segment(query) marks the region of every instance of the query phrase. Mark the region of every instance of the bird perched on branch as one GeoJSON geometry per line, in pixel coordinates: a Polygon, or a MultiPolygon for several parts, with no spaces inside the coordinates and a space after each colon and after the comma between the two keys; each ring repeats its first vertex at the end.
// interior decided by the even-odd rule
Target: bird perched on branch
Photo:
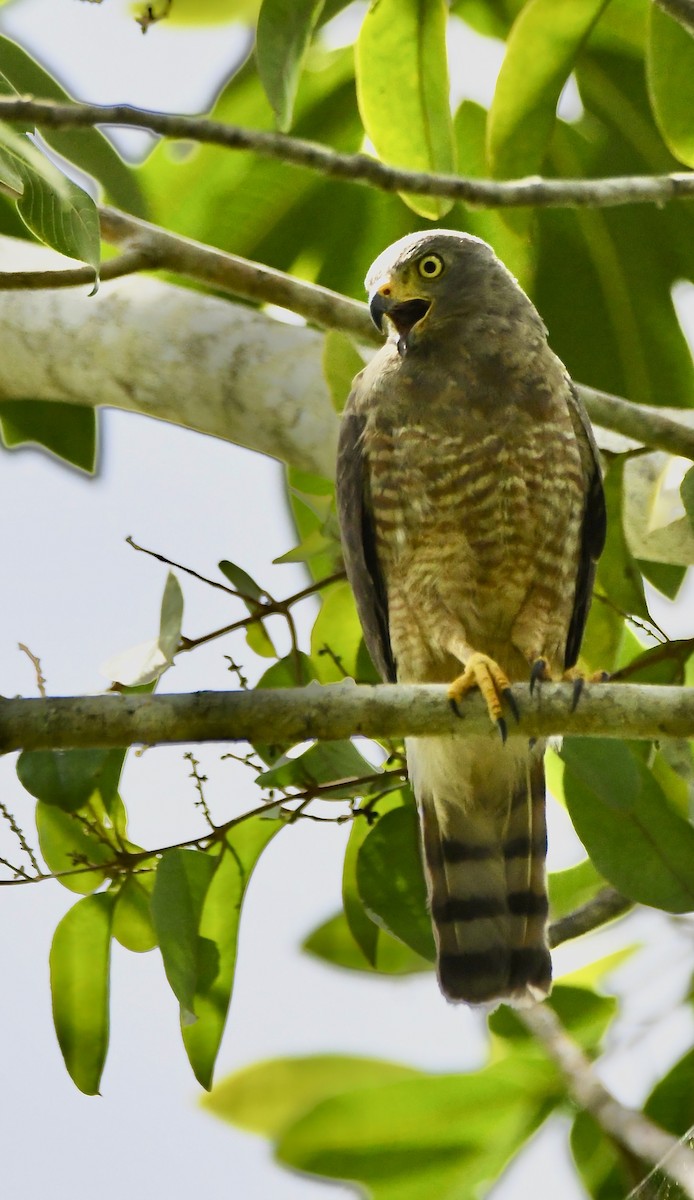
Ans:
{"type": "Polygon", "coordinates": [[[605,537],[605,510],[597,452],[586,414],[565,368],[548,346],[545,326],[530,300],[485,241],[456,231],[436,230],[407,236],[386,249],[370,268],[366,281],[372,318],[389,340],[355,380],[342,420],[337,469],[339,511],[345,562],[371,656],[386,681],[448,682],[451,701],[458,709],[468,690],[478,686],[501,736],[409,738],[407,744],[408,769],[420,812],[424,859],[442,991],[451,1000],[478,1004],[502,1001],[521,1006],[543,999],[551,987],[551,963],[546,937],[544,745],[514,736],[505,713],[515,714],[509,682],[559,678],[576,663],[590,602],[596,563],[605,537]]]}

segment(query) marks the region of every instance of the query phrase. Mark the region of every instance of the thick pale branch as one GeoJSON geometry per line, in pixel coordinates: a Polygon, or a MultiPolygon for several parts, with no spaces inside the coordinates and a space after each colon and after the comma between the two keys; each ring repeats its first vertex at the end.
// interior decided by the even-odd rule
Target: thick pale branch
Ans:
{"type": "MultiPolygon", "coordinates": [[[[356,734],[381,738],[405,735],[482,734],[499,737],[490,727],[484,704],[477,694],[466,700],[462,718],[452,712],[445,685],[384,685],[370,687],[347,684],[292,689],[159,695],[111,695],[90,697],[0,700],[0,750],[103,747],[220,741],[297,742],[308,739],[341,739],[356,734]]],[[[521,714],[519,725],[510,721],[512,736],[535,737],[560,734],[643,739],[694,736],[694,689],[638,685],[586,685],[577,709],[571,713],[572,687],[566,684],[544,684],[531,697],[527,685],[514,685],[513,691],[521,714]]]]}
{"type": "Polygon", "coordinates": [[[469,205],[489,208],[514,207],[601,207],[648,202],[660,205],[671,199],[694,197],[694,173],[674,173],[657,176],[627,176],[588,180],[559,180],[534,177],[502,182],[411,171],[388,166],[364,154],[343,154],[320,144],[278,133],[251,130],[204,118],[159,113],[123,105],[101,106],[2,96],[0,100],[0,119],[33,122],[44,128],[61,129],[107,125],[140,128],[166,136],[222,146],[228,149],[251,151],[333,177],[363,184],[388,192],[406,192],[461,200],[469,205]]]}
{"type": "Polygon", "coordinates": [[[641,1112],[623,1105],[605,1088],[582,1050],[566,1031],[549,1005],[543,1004],[517,1013],[518,1017],[542,1045],[559,1068],[567,1082],[570,1094],[580,1108],[589,1113],[607,1134],[640,1160],[651,1164],[680,1185],[686,1195],[694,1200],[694,1154],[685,1145],[653,1123],[641,1112]]]}

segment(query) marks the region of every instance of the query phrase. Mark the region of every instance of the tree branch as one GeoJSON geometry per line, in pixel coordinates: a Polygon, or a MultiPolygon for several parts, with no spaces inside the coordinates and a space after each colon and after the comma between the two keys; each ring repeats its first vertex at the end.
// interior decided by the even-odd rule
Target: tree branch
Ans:
{"type": "Polygon", "coordinates": [[[549,943],[551,948],[591,931],[628,912],[633,908],[633,902],[610,886],[606,886],[592,899],[577,909],[553,922],[548,929],[549,943]]]}
{"type": "Polygon", "coordinates": [[[680,24],[691,33],[694,33],[694,4],[693,0],[654,0],[657,6],[680,24]]]}
{"type": "Polygon", "coordinates": [[[110,125],[144,129],[168,137],[185,139],[235,150],[247,150],[337,178],[391,192],[405,192],[464,201],[468,205],[488,208],[531,207],[603,207],[640,203],[664,204],[668,199],[694,197],[694,173],[673,173],[656,176],[627,176],[588,180],[559,180],[534,177],[502,182],[419,172],[390,167],[364,154],[343,154],[320,144],[278,133],[251,130],[210,119],[162,113],[122,105],[104,106],[10,97],[0,97],[0,120],[33,122],[46,129],[63,129],[110,125]]]}
{"type": "Polygon", "coordinates": [[[570,1094],[580,1108],[589,1113],[608,1135],[640,1160],[659,1168],[682,1188],[686,1195],[694,1200],[694,1154],[676,1139],[653,1123],[640,1111],[624,1106],[605,1088],[582,1050],[566,1032],[552,1008],[546,1003],[516,1012],[518,1018],[542,1045],[550,1058],[557,1064],[567,1083],[570,1094]]]}
{"type": "MultiPolygon", "coordinates": [[[[466,698],[462,719],[451,711],[445,685],[397,685],[361,686],[345,684],[289,689],[158,695],[116,695],[0,700],[0,752],[22,749],[109,747],[219,741],[299,742],[308,739],[342,739],[356,734],[382,738],[410,735],[485,735],[496,737],[480,695],[466,698]]],[[[512,690],[521,714],[519,724],[511,723],[511,734],[528,738],[561,734],[642,739],[694,736],[694,690],[671,686],[586,684],[577,709],[571,712],[573,689],[570,684],[544,684],[531,696],[527,685],[517,684],[512,690]]]]}

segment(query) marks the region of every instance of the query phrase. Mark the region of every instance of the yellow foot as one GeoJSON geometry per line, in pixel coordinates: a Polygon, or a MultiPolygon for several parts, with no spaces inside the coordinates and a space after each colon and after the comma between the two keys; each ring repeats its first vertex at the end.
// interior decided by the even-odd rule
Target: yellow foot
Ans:
{"type": "Polygon", "coordinates": [[[519,720],[518,708],[510,688],[510,683],[505,674],[494,660],[485,654],[474,652],[468,660],[463,673],[450,684],[448,694],[451,706],[457,715],[461,715],[458,704],[469,691],[476,687],[480,690],[487,706],[490,718],[498,729],[503,742],[507,739],[507,725],[502,713],[502,700],[506,701],[515,719],[519,720]]]}
{"type": "MultiPolygon", "coordinates": [[[[587,677],[577,666],[563,672],[561,682],[571,682],[573,686],[573,692],[571,708],[572,713],[576,709],[586,682],[596,683],[605,682],[609,679],[609,674],[604,671],[598,671],[587,677]]],[[[544,657],[540,657],[532,664],[530,678],[530,692],[532,693],[537,683],[544,682],[551,682],[552,678],[547,661],[544,657]]]]}

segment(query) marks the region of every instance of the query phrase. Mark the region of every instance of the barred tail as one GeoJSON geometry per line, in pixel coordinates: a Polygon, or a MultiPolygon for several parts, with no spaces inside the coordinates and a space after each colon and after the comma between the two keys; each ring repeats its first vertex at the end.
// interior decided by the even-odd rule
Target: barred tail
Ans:
{"type": "Polygon", "coordinates": [[[514,738],[504,747],[491,744],[489,739],[446,739],[422,738],[408,740],[408,763],[420,813],[425,865],[438,962],[440,988],[449,1000],[478,1004],[502,1001],[521,1007],[545,998],[551,987],[551,962],[546,938],[547,900],[545,874],[546,840],[544,771],[541,747],[529,748],[514,738]]]}

